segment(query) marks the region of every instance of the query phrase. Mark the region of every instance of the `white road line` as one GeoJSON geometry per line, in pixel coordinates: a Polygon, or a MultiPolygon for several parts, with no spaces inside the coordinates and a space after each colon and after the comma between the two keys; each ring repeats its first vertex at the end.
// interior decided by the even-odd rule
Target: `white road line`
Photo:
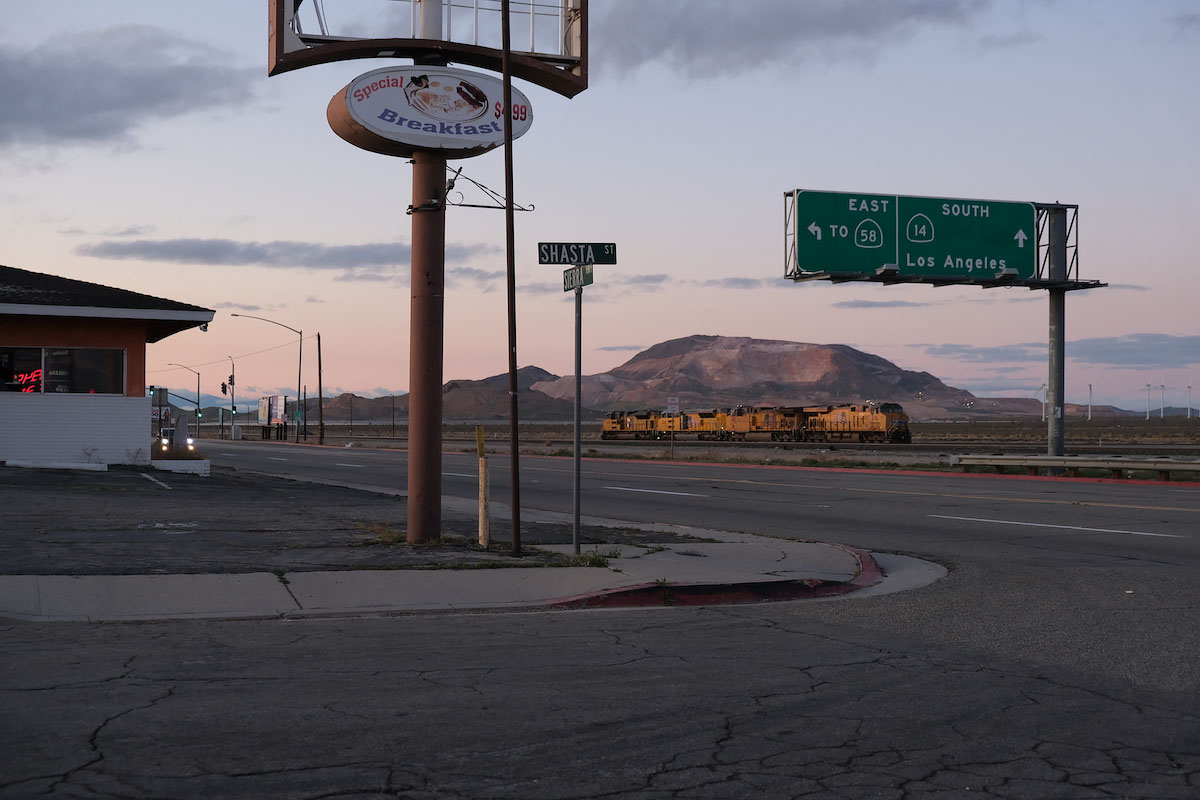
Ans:
{"type": "Polygon", "coordinates": [[[235,457],[239,455],[236,453],[229,453],[223,452],[219,454],[222,456],[235,457]]]}
{"type": "Polygon", "coordinates": [[[680,492],[664,491],[613,486],[605,486],[601,488],[612,490],[645,493],[679,496],[708,498],[708,495],[680,492]]]}
{"type": "Polygon", "coordinates": [[[474,478],[478,477],[476,473],[465,473],[443,472],[442,475],[445,476],[463,477],[468,478],[474,478]]]}
{"type": "Polygon", "coordinates": [[[365,468],[365,465],[357,464],[345,463],[341,463],[335,462],[335,466],[349,467],[354,468],[365,468]]]}
{"type": "Polygon", "coordinates": [[[142,477],[143,477],[157,484],[163,488],[170,490],[172,487],[152,476],[148,474],[144,473],[140,473],[142,477]]]}
{"type": "Polygon", "coordinates": [[[933,518],[952,520],[1034,527],[1082,531],[1087,532],[1097,532],[1168,538],[1186,538],[1180,535],[1123,530],[1094,528],[1075,526],[991,519],[973,518],[939,515],[927,515],[933,518]]]}
{"type": "Polygon", "coordinates": [[[286,461],[289,459],[282,457],[268,457],[269,460],[282,461],[286,461]]]}

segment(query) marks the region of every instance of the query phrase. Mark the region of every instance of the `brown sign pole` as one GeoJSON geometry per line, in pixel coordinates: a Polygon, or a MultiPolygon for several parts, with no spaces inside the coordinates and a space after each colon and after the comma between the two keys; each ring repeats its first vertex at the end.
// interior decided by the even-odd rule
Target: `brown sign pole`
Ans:
{"type": "Polygon", "coordinates": [[[408,514],[407,541],[411,543],[429,542],[440,537],[444,291],[445,210],[442,200],[446,179],[446,158],[427,151],[417,151],[413,159],[413,196],[410,329],[410,389],[407,510],[408,514]]]}
{"type": "MultiPolygon", "coordinates": [[[[418,149],[413,156],[413,187],[411,239],[410,368],[409,447],[408,451],[407,542],[424,543],[440,538],[444,290],[445,211],[446,159],[444,155],[418,149]]],[[[442,3],[422,2],[420,24],[422,38],[442,39],[442,3]]]]}

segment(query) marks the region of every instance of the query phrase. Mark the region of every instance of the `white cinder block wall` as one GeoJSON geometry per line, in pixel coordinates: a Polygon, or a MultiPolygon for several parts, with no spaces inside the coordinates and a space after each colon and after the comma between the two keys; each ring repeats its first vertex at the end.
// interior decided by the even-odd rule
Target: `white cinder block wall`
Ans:
{"type": "Polygon", "coordinates": [[[133,397],[80,394],[45,394],[0,392],[0,461],[18,461],[42,463],[149,464],[152,428],[150,397],[133,397]]]}

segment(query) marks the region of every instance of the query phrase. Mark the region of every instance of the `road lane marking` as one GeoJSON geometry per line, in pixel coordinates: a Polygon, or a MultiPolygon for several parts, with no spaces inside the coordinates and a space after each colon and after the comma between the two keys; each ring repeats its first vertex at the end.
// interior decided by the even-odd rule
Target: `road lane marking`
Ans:
{"type": "Polygon", "coordinates": [[[461,477],[470,478],[476,478],[478,474],[474,473],[463,473],[447,472],[443,472],[442,475],[445,476],[461,477]]]}
{"type": "Polygon", "coordinates": [[[1076,526],[991,519],[962,517],[931,514],[929,517],[950,520],[964,521],[1057,529],[1073,530],[1084,532],[1096,532],[1167,538],[1186,538],[1180,535],[1112,529],[1107,529],[1076,526]]]}
{"type": "Polygon", "coordinates": [[[282,457],[268,457],[269,460],[282,461],[286,461],[289,459],[282,457]]]}
{"type": "Polygon", "coordinates": [[[335,466],[349,467],[354,468],[365,468],[365,465],[357,464],[345,463],[341,463],[335,462],[335,466]]]}
{"type": "Polygon", "coordinates": [[[601,488],[612,490],[645,493],[678,496],[707,498],[708,495],[680,492],[656,490],[634,488],[613,486],[605,486],[601,488]]]}
{"type": "MultiPolygon", "coordinates": [[[[1120,503],[1085,500],[1069,500],[942,491],[901,490],[858,486],[834,486],[829,484],[780,482],[706,476],[672,475],[671,480],[689,481],[716,484],[746,485],[790,489],[810,489],[828,492],[833,491],[852,493],[923,497],[939,497],[1012,503],[1022,503],[1046,505],[1063,505],[1132,510],[1163,511],[1190,513],[1200,513],[1200,508],[1142,504],[1120,503]]],[[[613,471],[596,471],[595,475],[604,475],[626,478],[662,479],[662,475],[617,472],[613,471]]],[[[543,467],[522,467],[523,471],[565,472],[565,469],[551,469],[543,467]]],[[[899,475],[895,477],[910,477],[899,475]]]]}
{"type": "Polygon", "coordinates": [[[163,488],[170,490],[172,487],[146,473],[140,473],[141,476],[149,480],[163,488]]]}

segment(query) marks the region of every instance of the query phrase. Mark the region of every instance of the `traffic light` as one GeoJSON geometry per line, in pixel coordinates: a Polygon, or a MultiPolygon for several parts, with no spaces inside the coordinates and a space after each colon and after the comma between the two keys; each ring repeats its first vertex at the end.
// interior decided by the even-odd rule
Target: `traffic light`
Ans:
{"type": "Polygon", "coordinates": [[[232,373],[229,377],[228,384],[231,387],[235,386],[234,385],[234,376],[232,373]]]}
{"type": "MultiPolygon", "coordinates": [[[[222,382],[221,387],[221,391],[224,396],[228,393],[227,384],[224,382],[222,382]]],[[[153,390],[152,388],[152,392],[153,394],[153,390]]]]}
{"type": "Polygon", "coordinates": [[[198,419],[202,418],[203,414],[202,410],[198,408],[196,413],[197,415],[197,419],[198,419]]]}
{"type": "Polygon", "coordinates": [[[235,417],[237,413],[237,411],[236,407],[233,407],[232,409],[232,413],[235,417]]]}
{"type": "Polygon", "coordinates": [[[149,394],[152,398],[154,396],[156,389],[157,388],[153,384],[148,387],[149,394]]]}

